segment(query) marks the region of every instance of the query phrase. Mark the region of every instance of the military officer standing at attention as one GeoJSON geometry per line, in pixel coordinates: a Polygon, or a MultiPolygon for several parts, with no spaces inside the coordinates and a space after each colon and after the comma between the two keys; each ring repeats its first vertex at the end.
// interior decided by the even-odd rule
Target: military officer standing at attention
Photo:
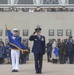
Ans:
{"type": "Polygon", "coordinates": [[[45,37],[41,35],[41,28],[39,26],[37,29],[36,27],[34,34],[33,32],[33,36],[32,34],[29,39],[30,41],[34,41],[34,42],[33,46],[32,51],[34,54],[35,66],[36,74],[42,74],[42,66],[43,56],[45,53],[45,37]]]}
{"type": "MultiPolygon", "coordinates": [[[[11,52],[11,58],[12,68],[12,72],[18,72],[19,70],[19,63],[20,51],[15,47],[11,45],[10,44],[11,52]]],[[[18,33],[18,29],[16,27],[14,30],[13,28],[13,33],[16,39],[20,41],[21,43],[21,37],[19,37],[18,33]]]]}

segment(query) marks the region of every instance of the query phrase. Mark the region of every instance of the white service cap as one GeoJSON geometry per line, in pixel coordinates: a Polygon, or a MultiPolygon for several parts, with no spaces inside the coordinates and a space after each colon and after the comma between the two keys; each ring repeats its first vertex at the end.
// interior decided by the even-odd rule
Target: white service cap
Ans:
{"type": "Polygon", "coordinates": [[[14,28],[13,31],[18,31],[18,29],[16,28],[14,28]]]}

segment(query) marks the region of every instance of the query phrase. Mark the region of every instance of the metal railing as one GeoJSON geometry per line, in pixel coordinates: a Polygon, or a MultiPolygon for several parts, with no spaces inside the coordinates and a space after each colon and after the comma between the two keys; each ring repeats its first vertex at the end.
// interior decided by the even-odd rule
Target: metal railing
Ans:
{"type": "Polygon", "coordinates": [[[37,7],[48,7],[46,8],[51,7],[70,7],[74,8],[74,4],[69,4],[69,0],[58,0],[59,2],[59,4],[55,3],[57,4],[51,4],[53,3],[47,4],[43,4],[43,0],[40,1],[42,2],[38,1],[40,2],[38,5],[36,1],[38,0],[33,0],[33,4],[18,4],[18,0],[16,0],[16,3],[15,0],[8,0],[8,4],[0,4],[0,8],[7,8],[11,7],[12,9],[12,7],[19,8],[23,8],[28,7],[29,8],[34,7],[32,8],[37,7]]]}

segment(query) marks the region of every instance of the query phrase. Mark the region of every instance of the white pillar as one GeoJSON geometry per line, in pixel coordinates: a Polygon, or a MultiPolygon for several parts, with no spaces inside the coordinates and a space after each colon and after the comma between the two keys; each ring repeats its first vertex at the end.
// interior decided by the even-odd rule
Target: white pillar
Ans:
{"type": "Polygon", "coordinates": [[[14,0],[14,4],[17,4],[18,2],[18,0],[14,0]]]}
{"type": "Polygon", "coordinates": [[[8,4],[11,4],[11,0],[8,0],[8,4]]]}
{"type": "Polygon", "coordinates": [[[14,4],[14,0],[11,0],[11,6],[15,5],[14,4]]]}
{"type": "Polygon", "coordinates": [[[36,0],[33,0],[33,3],[36,4],[36,0]]]}
{"type": "Polygon", "coordinates": [[[59,4],[62,4],[62,1],[60,0],[58,0],[59,4]]]}
{"type": "Polygon", "coordinates": [[[68,4],[69,2],[69,0],[65,0],[67,1],[64,3],[68,4]]]}
{"type": "Polygon", "coordinates": [[[43,0],[33,0],[33,3],[37,5],[42,4],[43,4],[43,0]]]}
{"type": "Polygon", "coordinates": [[[39,5],[40,5],[40,0],[36,0],[36,4],[39,5]]]}
{"type": "Polygon", "coordinates": [[[64,5],[65,5],[66,0],[61,0],[63,6],[64,5]]]}
{"type": "Polygon", "coordinates": [[[18,3],[18,0],[10,0],[11,4],[12,7],[13,5],[18,3]]]}
{"type": "Polygon", "coordinates": [[[40,4],[43,4],[43,0],[40,0],[40,4]]]}

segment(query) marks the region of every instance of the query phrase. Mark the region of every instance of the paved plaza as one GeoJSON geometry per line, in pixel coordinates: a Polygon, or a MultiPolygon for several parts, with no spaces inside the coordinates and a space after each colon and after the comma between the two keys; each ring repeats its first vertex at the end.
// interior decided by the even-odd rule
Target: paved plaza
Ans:
{"type": "MultiPolygon", "coordinates": [[[[70,64],[72,65],[68,64],[56,64],[48,63],[44,61],[43,64],[43,71],[42,75],[74,75],[74,65],[70,64]]],[[[0,65],[0,75],[37,75],[35,73],[34,66],[34,62],[30,61],[28,62],[27,63],[27,64],[20,65],[20,71],[17,73],[12,73],[11,70],[11,65],[7,64],[4,64],[0,65]]]]}

